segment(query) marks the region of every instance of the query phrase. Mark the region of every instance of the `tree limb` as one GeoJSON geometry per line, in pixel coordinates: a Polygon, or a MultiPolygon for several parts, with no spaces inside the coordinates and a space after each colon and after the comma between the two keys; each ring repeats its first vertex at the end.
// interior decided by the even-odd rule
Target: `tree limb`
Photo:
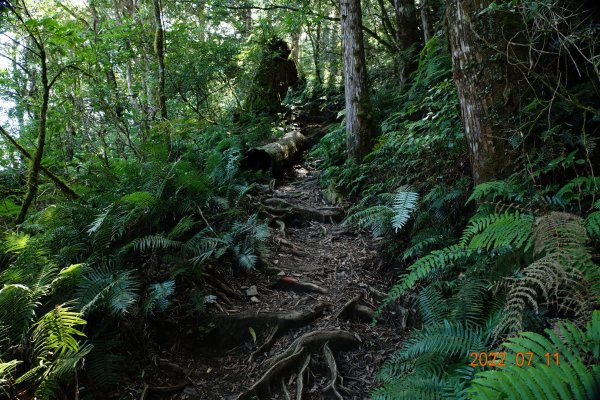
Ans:
{"type": "MultiPolygon", "coordinates": [[[[256,5],[235,6],[233,5],[220,5],[217,7],[220,7],[232,10],[242,10],[253,9],[267,11],[271,11],[279,9],[296,12],[304,12],[308,15],[316,16],[323,19],[331,21],[339,22],[341,18],[324,15],[307,10],[306,11],[296,7],[284,5],[254,6],[256,5]]],[[[374,31],[361,24],[362,30],[380,44],[384,46],[389,52],[397,52],[397,47],[380,36],[374,31]]]]}
{"type": "MultiPolygon", "coordinates": [[[[54,174],[52,172],[42,165],[40,168],[41,172],[45,174],[56,186],[64,195],[70,199],[75,200],[79,198],[79,195],[72,189],[60,178],[54,174]]],[[[5,138],[25,157],[31,160],[32,158],[31,154],[14,139],[5,129],[0,126],[0,134],[5,138]]]]}

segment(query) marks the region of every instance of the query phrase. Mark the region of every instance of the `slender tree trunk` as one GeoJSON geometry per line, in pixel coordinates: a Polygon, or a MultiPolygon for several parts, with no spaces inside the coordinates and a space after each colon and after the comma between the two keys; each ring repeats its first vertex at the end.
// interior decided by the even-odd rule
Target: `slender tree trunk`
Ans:
{"type": "Polygon", "coordinates": [[[420,4],[420,8],[421,26],[423,35],[424,43],[427,43],[431,38],[433,34],[433,29],[432,25],[430,8],[429,1],[431,0],[421,0],[420,4]]]}
{"type": "Polygon", "coordinates": [[[515,124],[514,117],[519,108],[520,95],[518,75],[511,70],[510,65],[506,62],[505,51],[513,51],[504,41],[501,35],[510,35],[510,26],[493,15],[481,16],[480,11],[492,2],[488,0],[447,0],[447,13],[448,33],[452,55],[454,78],[460,101],[462,121],[468,145],[473,178],[476,184],[487,181],[502,178],[509,174],[512,158],[507,141],[515,124]]]}
{"type": "Polygon", "coordinates": [[[49,98],[50,86],[48,77],[47,58],[44,47],[40,44],[39,50],[41,73],[42,95],[42,102],[40,110],[36,151],[33,156],[27,179],[26,190],[25,196],[15,223],[19,224],[24,221],[28,211],[34,200],[37,194],[39,179],[39,173],[43,156],[46,141],[47,119],[47,114],[49,102],[49,98]]]}
{"type": "Polygon", "coordinates": [[[168,119],[165,89],[165,63],[164,59],[165,45],[165,35],[162,22],[160,0],[153,0],[154,8],[154,13],[156,28],[155,32],[154,47],[155,52],[158,62],[158,94],[159,110],[161,119],[165,120],[168,119]]]}
{"type": "Polygon", "coordinates": [[[320,88],[323,84],[322,72],[321,63],[321,25],[320,21],[317,25],[315,32],[317,33],[314,37],[310,29],[307,32],[308,36],[310,40],[313,52],[313,60],[315,71],[315,77],[320,88]]]}
{"type": "Polygon", "coordinates": [[[301,62],[301,56],[300,39],[302,30],[303,29],[299,28],[293,32],[292,36],[292,40],[291,57],[295,64],[297,69],[298,75],[298,79],[300,82],[304,82],[304,73],[301,62]]]}
{"type": "MultiPolygon", "coordinates": [[[[339,68],[340,57],[339,56],[339,25],[335,24],[336,25],[330,26],[330,32],[328,46],[328,73],[327,86],[329,90],[335,90],[338,84],[339,68]]],[[[339,18],[339,8],[335,8],[333,18],[339,18]]]]}
{"type": "Polygon", "coordinates": [[[418,24],[415,9],[414,0],[394,0],[394,5],[396,24],[396,41],[399,53],[397,59],[397,66],[400,85],[403,86],[411,73],[416,70],[418,63],[418,59],[417,55],[422,45],[422,38],[418,28],[418,24]]]}
{"type": "Polygon", "coordinates": [[[375,131],[371,118],[370,112],[365,55],[361,25],[361,9],[360,0],[340,0],[340,8],[341,26],[344,66],[345,100],[347,146],[348,156],[360,162],[371,149],[374,141],[375,131]]]}

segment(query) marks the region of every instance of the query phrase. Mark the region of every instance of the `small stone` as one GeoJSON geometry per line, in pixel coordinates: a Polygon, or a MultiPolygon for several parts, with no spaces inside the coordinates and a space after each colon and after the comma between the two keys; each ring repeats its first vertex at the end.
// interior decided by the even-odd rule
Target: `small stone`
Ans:
{"type": "Polygon", "coordinates": [[[281,276],[285,276],[286,275],[285,271],[281,271],[276,275],[281,276]]]}
{"type": "Polygon", "coordinates": [[[257,297],[253,296],[250,299],[251,302],[255,303],[259,303],[260,301],[257,297]]]}
{"type": "Polygon", "coordinates": [[[246,295],[249,296],[254,296],[258,295],[258,291],[256,285],[253,285],[246,289],[246,295]]]}

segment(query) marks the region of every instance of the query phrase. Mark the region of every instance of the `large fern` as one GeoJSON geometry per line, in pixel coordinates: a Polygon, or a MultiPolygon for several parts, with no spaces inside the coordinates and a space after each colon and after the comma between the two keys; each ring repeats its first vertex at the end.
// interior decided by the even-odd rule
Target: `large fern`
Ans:
{"type": "Polygon", "coordinates": [[[525,354],[532,353],[530,365],[520,367],[512,365],[478,373],[473,380],[469,392],[470,398],[483,400],[503,398],[520,399],[559,399],[564,400],[579,399],[583,400],[596,398],[600,391],[600,311],[595,311],[585,330],[581,330],[570,322],[559,322],[554,329],[545,329],[545,335],[532,332],[523,332],[503,344],[506,355],[507,364],[515,362],[517,353],[525,354]],[[558,353],[558,365],[555,357],[558,353]]]}
{"type": "Polygon", "coordinates": [[[74,378],[75,371],[82,358],[91,350],[91,346],[80,347],[78,339],[86,336],[75,327],[85,324],[79,313],[73,311],[67,307],[59,305],[45,315],[36,323],[31,338],[33,345],[33,355],[36,361],[31,368],[15,380],[15,384],[28,383],[34,386],[36,398],[43,400],[49,400],[57,397],[61,382],[69,377],[74,378]]]}
{"type": "Polygon", "coordinates": [[[592,261],[590,249],[587,247],[588,237],[581,218],[572,214],[554,212],[541,217],[536,220],[533,237],[534,245],[534,254],[541,257],[520,271],[516,276],[508,278],[509,282],[504,318],[497,328],[497,333],[507,330],[511,332],[516,332],[524,329],[524,317],[526,308],[531,307],[536,313],[541,299],[546,304],[553,304],[561,311],[577,315],[580,318],[587,319],[589,311],[589,304],[595,300],[589,292],[590,281],[597,278],[597,268],[592,261]]]}

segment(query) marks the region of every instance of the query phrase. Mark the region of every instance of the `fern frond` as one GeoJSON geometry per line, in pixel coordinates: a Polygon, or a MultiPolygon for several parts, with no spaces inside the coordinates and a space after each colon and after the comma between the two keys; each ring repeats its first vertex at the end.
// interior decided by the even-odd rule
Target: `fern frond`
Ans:
{"type": "Polygon", "coordinates": [[[446,319],[449,309],[447,302],[438,289],[432,284],[422,289],[419,293],[417,299],[424,325],[429,325],[435,323],[439,323],[446,319]]]}
{"type": "Polygon", "coordinates": [[[183,234],[187,232],[195,225],[195,221],[189,216],[185,216],[177,223],[175,227],[174,226],[168,234],[167,238],[172,240],[177,238],[183,234]]]}
{"type": "Polygon", "coordinates": [[[582,218],[574,214],[558,212],[552,212],[536,219],[534,230],[535,244],[534,250],[537,255],[550,253],[567,255],[578,258],[587,245],[588,239],[587,232],[582,218]]]}
{"type": "Polygon", "coordinates": [[[27,234],[20,232],[10,232],[5,235],[2,245],[2,250],[7,253],[11,253],[18,254],[28,247],[31,236],[27,234]]]}
{"type": "Polygon", "coordinates": [[[401,376],[413,370],[422,370],[426,368],[428,373],[432,372],[430,368],[444,368],[439,363],[443,360],[454,358],[465,359],[471,351],[479,352],[486,348],[486,334],[480,327],[474,324],[459,322],[444,321],[427,325],[422,329],[413,332],[408,340],[403,343],[401,350],[391,356],[384,365],[379,374],[378,379],[385,381],[401,376]]]}
{"type": "Polygon", "coordinates": [[[508,290],[504,316],[497,328],[497,333],[507,330],[511,332],[517,332],[524,329],[523,317],[528,306],[532,307],[534,312],[538,312],[540,296],[546,304],[554,304],[561,310],[574,313],[583,318],[587,317],[587,312],[589,301],[589,295],[583,277],[579,271],[571,268],[553,255],[548,255],[534,262],[525,268],[517,278],[509,278],[511,284],[508,290]]]}
{"type": "Polygon", "coordinates": [[[344,220],[343,224],[347,226],[353,226],[362,229],[369,229],[375,238],[383,236],[387,232],[391,230],[391,222],[396,214],[393,208],[383,205],[376,205],[351,214],[344,220]]]}
{"type": "Polygon", "coordinates": [[[490,201],[494,201],[498,198],[509,199],[514,192],[514,187],[507,181],[504,180],[500,181],[493,181],[485,182],[475,186],[471,195],[466,202],[477,201],[481,200],[485,198],[490,201]]]}
{"type": "Polygon", "coordinates": [[[475,249],[480,248],[486,248],[488,251],[505,247],[520,249],[525,253],[531,245],[530,239],[531,239],[533,223],[533,217],[528,215],[523,215],[517,212],[508,212],[500,214],[491,214],[486,216],[471,219],[462,236],[459,243],[463,246],[468,246],[475,249]]]}
{"type": "Polygon", "coordinates": [[[42,317],[35,325],[35,329],[32,335],[32,339],[34,343],[34,353],[39,357],[45,357],[47,352],[55,356],[61,357],[68,351],[78,352],[79,346],[77,339],[79,337],[86,337],[83,333],[75,328],[75,326],[86,324],[86,321],[82,319],[79,313],[72,311],[67,307],[59,305],[42,317]]]}
{"type": "Polygon", "coordinates": [[[168,297],[174,293],[175,287],[175,282],[171,280],[160,283],[156,283],[149,286],[148,291],[147,297],[145,302],[143,308],[145,314],[151,314],[155,311],[163,312],[167,309],[170,303],[168,297]]]}
{"type": "Polygon", "coordinates": [[[418,193],[402,190],[401,190],[396,193],[393,204],[394,215],[392,219],[392,227],[397,231],[403,228],[416,208],[419,197],[418,193]]]}
{"type": "MultiPolygon", "coordinates": [[[[6,362],[2,362],[0,359],[0,390],[3,390],[5,384],[9,382],[12,378],[12,376],[16,369],[18,365],[22,363],[21,361],[17,360],[13,360],[6,362]]],[[[3,394],[8,395],[6,392],[3,394]]]]}
{"type": "Polygon", "coordinates": [[[600,211],[595,211],[588,215],[585,221],[585,225],[590,237],[597,240],[600,239],[600,211]]]}
{"type": "Polygon", "coordinates": [[[165,249],[169,249],[178,248],[181,244],[181,242],[171,239],[160,234],[150,235],[135,239],[128,245],[132,247],[136,250],[141,252],[145,252],[149,250],[165,249]]]}
{"type": "Polygon", "coordinates": [[[436,271],[446,270],[452,266],[455,262],[470,256],[473,250],[464,248],[458,245],[453,245],[440,250],[435,250],[418,260],[406,269],[407,273],[402,276],[399,281],[392,287],[377,314],[380,315],[382,309],[389,304],[400,297],[408,290],[414,287],[417,282],[430,276],[436,271]]]}
{"type": "Polygon", "coordinates": [[[372,392],[370,397],[374,400],[440,400],[444,399],[443,392],[443,384],[436,376],[426,377],[408,375],[400,379],[394,379],[387,382],[383,385],[372,392]]]}
{"type": "Polygon", "coordinates": [[[4,285],[0,291],[0,320],[7,330],[6,333],[11,343],[20,343],[26,336],[35,318],[35,311],[38,305],[37,300],[30,288],[24,285],[16,284],[4,285]]]}
{"type": "Polygon", "coordinates": [[[112,267],[106,265],[94,269],[90,269],[84,276],[76,291],[77,301],[82,314],[86,314],[96,308],[103,306],[107,308],[114,314],[125,314],[137,301],[138,297],[137,288],[138,284],[131,271],[117,271],[112,267]]]}
{"type": "Polygon", "coordinates": [[[493,399],[502,398],[527,399],[536,398],[568,400],[573,399],[593,399],[600,391],[600,369],[598,365],[600,361],[600,311],[594,311],[586,330],[582,331],[570,322],[559,323],[554,330],[545,329],[546,336],[531,332],[524,332],[502,344],[508,350],[506,360],[516,360],[516,353],[526,354],[529,352],[533,353],[531,365],[524,368],[512,365],[497,370],[480,372],[474,377],[469,393],[471,399],[493,399]],[[559,356],[558,366],[554,357],[555,351],[559,356]]]}
{"type": "Polygon", "coordinates": [[[482,323],[485,316],[484,310],[488,301],[488,289],[489,285],[486,281],[470,277],[468,278],[463,277],[459,282],[458,286],[454,291],[454,293],[449,302],[450,318],[457,321],[462,321],[466,323],[482,323]]]}

